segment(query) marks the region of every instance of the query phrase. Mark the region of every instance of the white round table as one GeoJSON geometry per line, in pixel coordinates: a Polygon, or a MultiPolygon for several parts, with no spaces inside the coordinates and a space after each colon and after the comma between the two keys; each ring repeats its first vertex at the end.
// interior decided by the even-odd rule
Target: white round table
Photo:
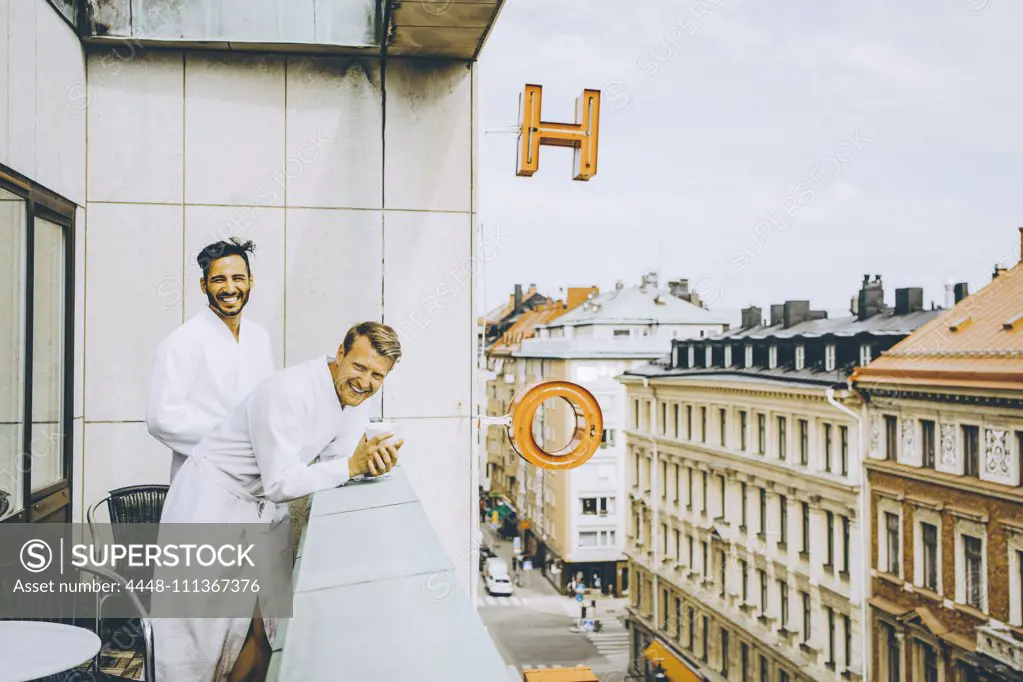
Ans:
{"type": "Polygon", "coordinates": [[[93,658],[101,646],[101,641],[95,633],[83,628],[57,623],[34,621],[0,621],[0,667],[0,682],[21,682],[67,671],[93,658]]]}

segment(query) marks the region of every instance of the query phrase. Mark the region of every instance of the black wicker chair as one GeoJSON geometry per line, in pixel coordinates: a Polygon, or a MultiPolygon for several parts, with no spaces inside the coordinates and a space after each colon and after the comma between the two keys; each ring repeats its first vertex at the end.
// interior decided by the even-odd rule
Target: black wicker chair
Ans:
{"type": "Polygon", "coordinates": [[[147,484],[124,487],[112,490],[102,499],[92,505],[87,512],[87,520],[91,528],[96,523],[95,514],[99,507],[106,504],[110,523],[115,526],[127,523],[159,523],[165,498],[169,487],[168,485],[147,484]]]}
{"type": "MultiPolygon", "coordinates": [[[[138,616],[119,628],[115,639],[122,639],[118,644],[124,646],[123,640],[127,638],[134,647],[133,641],[140,635],[142,639],[143,663],[143,679],[147,682],[155,682],[155,645],[153,633],[146,610],[135,594],[127,588],[127,581],[121,576],[111,571],[94,567],[84,567],[79,569],[85,578],[90,574],[105,582],[113,581],[121,585],[123,593],[130,601],[138,616]]],[[[99,670],[100,651],[93,660],[91,668],[87,669],[80,668],[32,681],[33,682],[135,682],[130,678],[104,673],[99,670]]],[[[105,600],[96,594],[96,633],[102,633],[102,606],[105,600]]]]}

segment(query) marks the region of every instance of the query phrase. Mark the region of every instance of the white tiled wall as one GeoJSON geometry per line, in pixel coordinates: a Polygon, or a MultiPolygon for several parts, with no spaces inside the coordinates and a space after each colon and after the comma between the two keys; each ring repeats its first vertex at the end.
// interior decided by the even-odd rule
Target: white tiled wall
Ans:
{"type": "Polygon", "coordinates": [[[385,387],[381,411],[408,426],[403,461],[444,545],[460,569],[467,565],[474,494],[469,420],[473,358],[472,287],[472,71],[463,63],[390,61],[387,74],[386,127],[380,65],[374,60],[166,51],[113,62],[108,52],[96,49],[88,56],[89,230],[81,223],[84,253],[84,453],[75,460],[83,467],[78,512],[113,486],[167,481],[170,454],[147,434],[143,421],[151,357],[158,342],[203,304],[194,254],[210,241],[233,235],[255,240],[254,285],[248,314],[270,331],[278,365],[290,365],[335,350],[352,322],[381,319],[396,327],[430,303],[429,324],[403,336],[405,356],[385,387]]]}

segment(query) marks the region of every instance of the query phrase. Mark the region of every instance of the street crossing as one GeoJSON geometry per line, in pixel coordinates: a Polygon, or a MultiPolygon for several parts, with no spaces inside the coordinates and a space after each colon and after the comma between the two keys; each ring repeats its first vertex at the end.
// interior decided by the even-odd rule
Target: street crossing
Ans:
{"type": "Polygon", "coordinates": [[[628,657],[630,644],[628,631],[618,619],[611,619],[604,622],[604,626],[601,632],[588,632],[586,636],[596,648],[601,655],[609,659],[616,658],[628,657]]]}
{"type": "Polygon", "coordinates": [[[507,606],[524,607],[529,603],[529,599],[516,596],[501,596],[479,595],[477,598],[477,607],[509,607],[507,606]]]}

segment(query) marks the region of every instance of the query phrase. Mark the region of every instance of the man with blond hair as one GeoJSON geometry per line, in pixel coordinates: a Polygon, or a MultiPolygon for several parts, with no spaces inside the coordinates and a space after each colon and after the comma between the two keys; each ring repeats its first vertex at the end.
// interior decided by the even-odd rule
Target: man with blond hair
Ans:
{"type": "MultiPolygon", "coordinates": [[[[377,392],[402,353],[396,331],[378,322],[364,322],[351,327],[334,356],[321,357],[271,375],[241,402],[218,427],[198,444],[173,481],[164,506],[161,523],[289,524],[287,502],[345,484],[357,476],[379,476],[394,467],[403,439],[392,443],[392,434],[383,434],[368,440],[364,435],[370,416],[366,401],[377,392]]],[[[152,623],[157,642],[157,678],[201,682],[262,679],[269,662],[270,644],[276,631],[276,619],[260,617],[254,606],[254,618],[155,618],[152,623]]]]}

